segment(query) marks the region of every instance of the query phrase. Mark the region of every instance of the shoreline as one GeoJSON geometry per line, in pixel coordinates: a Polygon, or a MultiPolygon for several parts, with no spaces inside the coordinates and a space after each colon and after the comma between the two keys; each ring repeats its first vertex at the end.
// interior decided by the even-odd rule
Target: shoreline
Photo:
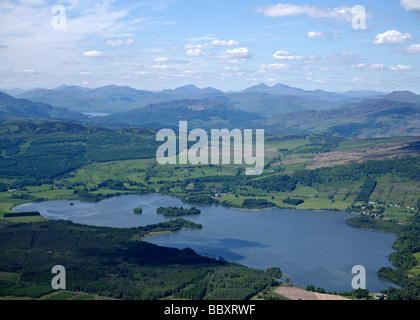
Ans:
{"type": "MultiPolygon", "coordinates": [[[[22,203],[15,206],[10,209],[11,212],[19,212],[14,209],[20,206],[31,203],[43,202],[52,201],[71,201],[94,202],[99,202],[110,198],[131,195],[137,195],[141,196],[152,195],[159,195],[172,197],[180,200],[183,204],[191,206],[198,205],[202,205],[199,203],[185,203],[183,198],[176,195],[160,193],[161,192],[139,193],[128,192],[126,193],[122,193],[110,194],[100,199],[94,200],[88,200],[78,196],[77,195],[73,198],[62,198],[58,197],[53,199],[46,199],[42,198],[36,199],[28,199],[22,203]]],[[[309,208],[287,207],[281,207],[277,206],[268,208],[256,208],[250,209],[232,205],[233,206],[226,205],[222,203],[218,203],[216,204],[202,204],[209,206],[222,206],[226,208],[251,212],[256,212],[279,209],[280,210],[301,210],[317,212],[342,212],[352,214],[356,216],[361,216],[361,214],[356,212],[350,211],[341,210],[334,208],[309,208]]],[[[41,217],[47,219],[47,218],[41,215],[41,217]]],[[[372,231],[376,231],[373,228],[372,231]]]]}

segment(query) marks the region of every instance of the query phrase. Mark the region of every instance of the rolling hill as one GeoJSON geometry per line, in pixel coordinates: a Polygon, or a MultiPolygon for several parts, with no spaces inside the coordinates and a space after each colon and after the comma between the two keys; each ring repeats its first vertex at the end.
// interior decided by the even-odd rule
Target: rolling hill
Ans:
{"type": "Polygon", "coordinates": [[[195,100],[183,99],[149,105],[143,108],[139,108],[132,110],[104,117],[99,117],[92,120],[98,123],[104,124],[140,126],[158,129],[161,128],[174,128],[178,127],[180,121],[188,121],[189,128],[234,128],[248,126],[256,120],[265,120],[257,114],[239,110],[220,100],[204,100],[206,99],[195,100]]]}
{"type": "Polygon", "coordinates": [[[64,120],[82,120],[86,118],[83,114],[76,112],[63,108],[55,108],[50,105],[42,103],[33,102],[29,100],[25,99],[17,99],[13,97],[2,92],[0,92],[0,117],[3,121],[8,119],[25,118],[55,119],[64,120]]]}
{"type": "Polygon", "coordinates": [[[351,107],[350,106],[329,110],[318,111],[314,110],[284,114],[265,121],[262,124],[268,132],[280,134],[303,133],[313,133],[337,135],[348,137],[364,137],[369,138],[376,137],[399,136],[416,136],[420,135],[420,106],[412,103],[394,101],[386,99],[378,100],[367,100],[351,107]]]}

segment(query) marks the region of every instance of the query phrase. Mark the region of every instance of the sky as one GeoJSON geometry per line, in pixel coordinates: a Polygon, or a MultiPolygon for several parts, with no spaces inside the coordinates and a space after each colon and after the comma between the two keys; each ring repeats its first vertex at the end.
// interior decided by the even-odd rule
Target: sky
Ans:
{"type": "Polygon", "coordinates": [[[289,1],[263,0],[210,0],[98,0],[51,1],[45,0],[0,0],[0,88],[9,89],[55,88],[62,85],[73,85],[92,88],[114,84],[144,90],[163,90],[193,84],[200,88],[212,87],[225,91],[238,91],[260,83],[272,86],[279,83],[308,90],[320,89],[337,92],[356,90],[374,90],[386,92],[398,90],[409,90],[420,94],[420,0],[289,1]]]}

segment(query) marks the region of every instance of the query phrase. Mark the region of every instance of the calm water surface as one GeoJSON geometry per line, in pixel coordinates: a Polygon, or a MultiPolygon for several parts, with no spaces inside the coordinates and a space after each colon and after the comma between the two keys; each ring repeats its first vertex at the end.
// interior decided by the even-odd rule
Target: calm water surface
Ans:
{"type": "MultiPolygon", "coordinates": [[[[385,279],[379,278],[376,274],[378,269],[385,266],[391,266],[388,259],[389,254],[393,252],[392,245],[397,238],[393,235],[379,232],[356,229],[346,225],[344,220],[354,215],[343,212],[336,212],[278,209],[259,211],[246,211],[215,206],[197,206],[201,211],[201,215],[184,218],[203,225],[202,230],[183,230],[176,233],[147,238],[148,242],[167,247],[183,248],[189,247],[206,256],[219,257],[251,267],[261,269],[275,266],[280,268],[295,285],[304,286],[310,284],[324,288],[328,291],[336,291],[340,292],[352,290],[351,282],[354,275],[350,273],[354,265],[363,265],[367,272],[367,287],[373,293],[394,285],[385,279]]],[[[161,195],[127,195],[109,199],[96,203],[90,203],[78,201],[50,201],[39,203],[25,204],[15,208],[16,211],[39,211],[45,218],[70,220],[77,223],[99,226],[126,228],[148,225],[171,220],[155,213],[157,207],[178,206],[190,207],[177,199],[161,195]],[[140,216],[133,213],[134,207],[143,207],[143,212],[140,216]]]]}

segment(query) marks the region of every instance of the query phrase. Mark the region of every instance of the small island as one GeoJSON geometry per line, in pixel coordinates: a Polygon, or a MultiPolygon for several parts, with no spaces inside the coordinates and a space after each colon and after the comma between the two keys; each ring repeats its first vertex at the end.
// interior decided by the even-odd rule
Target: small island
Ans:
{"type": "Polygon", "coordinates": [[[176,217],[183,216],[198,215],[202,212],[200,210],[194,207],[188,208],[184,208],[181,206],[180,208],[176,207],[160,207],[156,210],[158,214],[162,214],[166,217],[176,217]]]}
{"type": "Polygon", "coordinates": [[[143,210],[141,207],[137,207],[139,208],[136,208],[132,211],[136,214],[142,214],[143,210]]]}

